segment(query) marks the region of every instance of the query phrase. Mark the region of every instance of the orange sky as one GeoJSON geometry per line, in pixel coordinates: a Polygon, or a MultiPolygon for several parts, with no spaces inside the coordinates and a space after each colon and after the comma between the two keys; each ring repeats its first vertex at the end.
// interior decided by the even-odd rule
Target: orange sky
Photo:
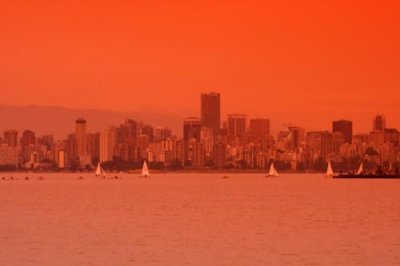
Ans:
{"type": "Polygon", "coordinates": [[[189,115],[198,114],[200,91],[215,90],[221,92],[223,113],[244,112],[252,116],[264,116],[284,122],[290,122],[312,129],[330,129],[331,119],[347,118],[355,120],[355,130],[370,130],[372,116],[379,111],[387,115],[389,126],[400,127],[399,101],[400,77],[400,36],[399,1],[229,1],[84,1],[16,1],[3,1],[0,10],[0,103],[23,105],[33,104],[120,110],[164,109],[169,110],[183,110],[189,115]]]}

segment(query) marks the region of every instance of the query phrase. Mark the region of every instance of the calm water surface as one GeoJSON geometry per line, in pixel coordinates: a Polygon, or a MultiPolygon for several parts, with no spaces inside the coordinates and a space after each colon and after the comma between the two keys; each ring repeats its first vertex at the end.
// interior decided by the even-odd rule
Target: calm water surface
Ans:
{"type": "Polygon", "coordinates": [[[159,174],[147,179],[139,178],[135,175],[122,175],[122,180],[99,180],[90,175],[85,176],[85,180],[76,180],[77,174],[46,174],[44,182],[36,179],[25,181],[22,174],[13,174],[19,181],[0,181],[0,265],[228,265],[400,265],[400,180],[333,180],[320,175],[282,175],[278,178],[264,178],[262,174],[231,174],[229,179],[221,179],[222,174],[159,174]]]}

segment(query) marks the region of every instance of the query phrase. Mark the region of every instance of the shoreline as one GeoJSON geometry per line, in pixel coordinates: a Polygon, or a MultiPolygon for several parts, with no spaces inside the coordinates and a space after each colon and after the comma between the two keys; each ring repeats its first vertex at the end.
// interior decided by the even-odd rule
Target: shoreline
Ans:
{"type": "MultiPolygon", "coordinates": [[[[222,169],[208,170],[210,169],[204,170],[195,169],[175,170],[150,170],[152,174],[188,173],[201,174],[244,174],[248,173],[253,174],[268,174],[268,169],[240,170],[227,170],[222,169]]],[[[43,171],[21,170],[17,170],[13,171],[6,171],[0,172],[0,174],[8,174],[12,173],[21,174],[94,174],[94,172],[88,171],[43,171]]],[[[279,174],[324,174],[324,172],[314,171],[280,171],[279,174]]],[[[140,174],[142,170],[138,169],[139,170],[127,171],[107,171],[107,173],[112,174],[140,174]]]]}

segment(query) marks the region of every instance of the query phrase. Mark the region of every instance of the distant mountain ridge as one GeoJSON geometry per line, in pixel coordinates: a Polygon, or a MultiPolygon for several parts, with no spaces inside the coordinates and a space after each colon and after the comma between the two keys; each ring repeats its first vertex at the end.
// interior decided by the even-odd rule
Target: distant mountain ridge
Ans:
{"type": "Polygon", "coordinates": [[[82,117],[87,120],[88,132],[96,132],[104,129],[110,125],[120,125],[128,118],[150,124],[155,127],[160,126],[168,127],[172,129],[174,134],[182,135],[182,122],[184,117],[182,114],[168,111],[156,110],[125,112],[95,109],[83,109],[52,106],[40,106],[36,105],[24,106],[16,106],[0,104],[0,134],[2,135],[3,131],[9,129],[15,129],[22,133],[22,131],[28,129],[33,131],[38,135],[52,134],[57,139],[64,139],[69,134],[75,132],[75,119],[82,117]]]}

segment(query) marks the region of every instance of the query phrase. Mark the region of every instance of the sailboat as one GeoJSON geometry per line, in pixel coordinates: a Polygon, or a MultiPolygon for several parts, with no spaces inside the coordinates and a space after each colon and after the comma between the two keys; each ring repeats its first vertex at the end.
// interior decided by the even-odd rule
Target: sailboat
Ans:
{"type": "Polygon", "coordinates": [[[359,167],[358,172],[357,170],[356,175],[360,175],[364,172],[363,163],[364,162],[362,162],[359,167]]]}
{"type": "Polygon", "coordinates": [[[268,177],[277,177],[278,175],[278,173],[274,166],[273,161],[270,166],[270,168],[269,173],[265,176],[268,177]]]}
{"type": "Polygon", "coordinates": [[[332,168],[331,161],[329,161],[328,164],[326,175],[328,177],[332,177],[334,176],[334,172],[332,168]]]}
{"type": "Polygon", "coordinates": [[[98,177],[106,178],[106,174],[105,170],[101,167],[101,165],[99,161],[97,168],[96,169],[95,176],[98,177]]]}
{"type": "Polygon", "coordinates": [[[386,178],[396,178],[396,179],[400,178],[400,174],[398,173],[385,173],[382,168],[383,167],[378,166],[375,172],[376,173],[365,173],[363,163],[361,163],[359,168],[358,170],[355,174],[351,173],[347,174],[340,174],[333,177],[342,178],[381,178],[379,179],[386,178]]]}
{"type": "Polygon", "coordinates": [[[142,177],[149,177],[150,175],[148,167],[146,162],[145,160],[143,165],[142,172],[142,177]]]}

